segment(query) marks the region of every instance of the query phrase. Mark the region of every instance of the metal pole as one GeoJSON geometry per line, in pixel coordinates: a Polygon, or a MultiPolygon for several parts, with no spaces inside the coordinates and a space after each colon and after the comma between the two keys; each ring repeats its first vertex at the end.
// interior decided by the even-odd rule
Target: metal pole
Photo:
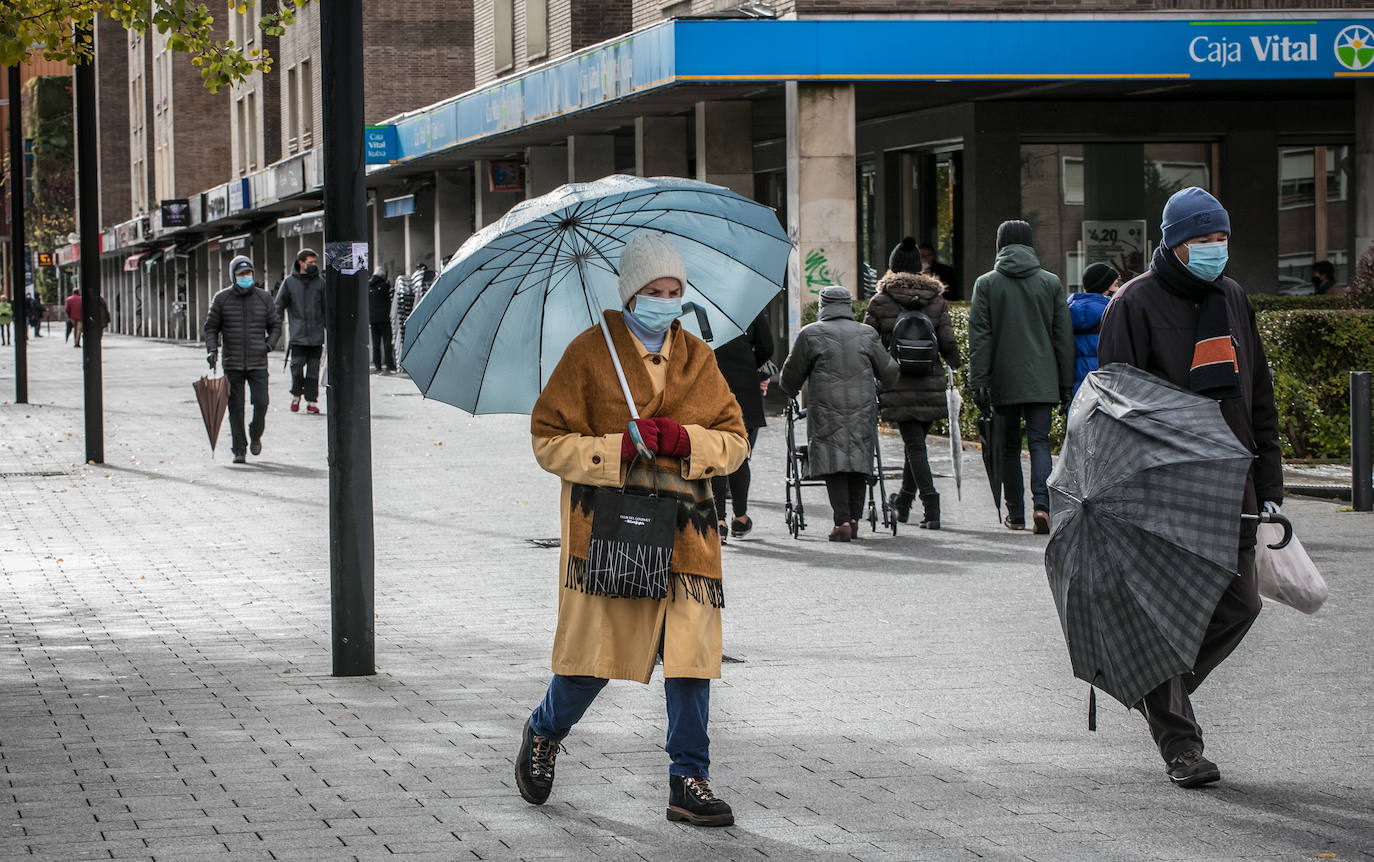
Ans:
{"type": "Polygon", "coordinates": [[[27,356],[28,311],[25,276],[28,257],[26,238],[24,198],[25,190],[22,124],[20,67],[16,65],[8,68],[9,112],[9,136],[10,172],[9,179],[11,214],[11,298],[13,313],[15,364],[15,402],[21,404],[28,403],[27,356]]]}
{"type": "MultiPolygon", "coordinates": [[[[83,373],[86,461],[90,463],[104,463],[101,346],[102,307],[100,289],[100,247],[98,161],[98,136],[96,114],[95,58],[93,54],[88,60],[75,67],[78,223],[81,247],[79,266],[83,330],[83,373]]],[[[91,36],[89,31],[79,31],[78,39],[91,36]]]]}
{"type": "Polygon", "coordinates": [[[331,0],[320,5],[323,107],[324,216],[328,382],[327,388],[333,675],[354,676],[375,674],[374,589],[374,540],[371,465],[367,308],[367,261],[366,198],[363,156],[363,55],[362,0],[331,0]]]}
{"type": "Polygon", "coordinates": [[[1352,483],[1352,507],[1357,511],[1369,512],[1374,508],[1374,489],[1371,482],[1371,372],[1350,372],[1350,416],[1352,483]]]}

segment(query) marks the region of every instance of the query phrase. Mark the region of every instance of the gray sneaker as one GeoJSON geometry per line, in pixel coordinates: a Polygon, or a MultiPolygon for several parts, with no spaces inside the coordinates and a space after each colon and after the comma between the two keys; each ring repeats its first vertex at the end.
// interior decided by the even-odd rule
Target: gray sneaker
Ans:
{"type": "Polygon", "coordinates": [[[1220,773],[1217,765],[1203,756],[1201,752],[1195,749],[1190,749],[1168,762],[1167,773],[1175,785],[1186,788],[1196,787],[1220,781],[1220,773]]]}

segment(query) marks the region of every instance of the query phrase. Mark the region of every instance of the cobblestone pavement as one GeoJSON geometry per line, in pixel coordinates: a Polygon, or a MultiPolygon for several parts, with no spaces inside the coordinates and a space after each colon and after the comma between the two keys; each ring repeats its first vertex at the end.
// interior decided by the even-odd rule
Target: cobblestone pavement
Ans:
{"type": "Polygon", "coordinates": [[[807,488],[812,526],[794,541],[782,529],[782,420],[768,426],[755,451],[755,534],[726,548],[726,671],[713,693],[713,784],[736,807],[737,826],[711,832],[667,822],[662,683],[610,685],[569,740],[549,804],[529,807],[513,789],[512,765],[522,721],[547,684],[558,552],[531,542],[558,535],[556,481],[532,463],[524,417],[475,417],[421,398],[404,377],[373,378],[378,675],[359,679],[330,677],[326,419],[287,412],[286,375],[274,367],[265,452],[242,467],[209,452],[189,384],[205,367],[199,349],[108,336],[105,342],[106,464],[83,465],[79,353],[52,337],[31,342],[31,405],[13,405],[12,353],[0,359],[0,858],[115,859],[663,859],[1374,859],[1374,742],[1370,722],[1371,518],[1324,501],[1294,500],[1286,507],[1333,590],[1328,606],[1314,617],[1270,605],[1236,655],[1210,678],[1195,701],[1224,782],[1203,792],[1170,787],[1140,718],[1104,701],[1096,734],[1086,731],[1087,686],[1073,680],[1042,566],[1043,538],[999,529],[972,451],[962,502],[956,500],[947,455],[937,459],[946,529],[870,537],[847,547],[826,543],[824,491],[807,488]]]}

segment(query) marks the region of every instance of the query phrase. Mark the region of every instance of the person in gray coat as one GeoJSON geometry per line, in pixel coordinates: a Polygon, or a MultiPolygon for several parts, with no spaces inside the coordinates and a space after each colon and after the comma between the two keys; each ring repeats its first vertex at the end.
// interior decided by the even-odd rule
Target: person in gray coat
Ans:
{"type": "Polygon", "coordinates": [[[325,281],[318,268],[316,253],[310,249],[302,249],[297,256],[293,271],[283,282],[277,294],[275,305],[279,314],[289,318],[289,343],[292,377],[291,393],[293,397],[290,407],[292,412],[299,412],[302,396],[307,403],[307,413],[319,414],[318,399],[320,363],[325,337],[325,281]]]}
{"type": "Polygon", "coordinates": [[[810,381],[808,404],[808,478],[824,477],[834,516],[834,528],[829,535],[829,541],[848,542],[857,535],[865,487],[873,470],[877,415],[877,379],[884,388],[893,386],[901,375],[897,363],[883,347],[875,329],[854,319],[849,290],[838,285],[822,289],[817,321],[801,329],[783,367],[779,386],[792,398],[810,381]]]}
{"type": "Polygon", "coordinates": [[[254,269],[251,259],[241,255],[231,259],[230,270],[234,280],[231,286],[217,293],[213,299],[203,328],[209,366],[214,369],[222,353],[223,368],[230,385],[228,409],[234,463],[245,463],[249,448],[255,456],[261,453],[261,442],[269,400],[267,355],[281,336],[281,319],[267,291],[254,285],[254,269]],[[253,415],[245,434],[244,421],[244,385],[250,390],[253,415]]]}

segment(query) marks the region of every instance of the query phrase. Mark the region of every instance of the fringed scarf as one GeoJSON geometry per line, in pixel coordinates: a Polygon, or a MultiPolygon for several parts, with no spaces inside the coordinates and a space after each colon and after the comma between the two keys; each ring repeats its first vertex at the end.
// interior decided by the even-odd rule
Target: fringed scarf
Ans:
{"type": "Polygon", "coordinates": [[[1229,316],[1226,296],[1220,287],[1220,278],[1214,282],[1204,282],[1192,275],[1173,253],[1161,245],[1155,249],[1151,266],[1166,290],[1198,304],[1200,308],[1195,339],[1195,346],[1188,377],[1188,388],[1197,394],[1219,400],[1241,396],[1239,372],[1232,327],[1229,316]]]}
{"type": "MultiPolygon", "coordinates": [[[[652,396],[652,383],[639,352],[618,311],[604,313],[641,418],[670,417],[681,424],[746,435],[738,404],[717,368],[710,347],[674,323],[666,338],[671,340],[664,392],[652,396]]],[[[719,536],[710,479],[687,480],[682,477],[682,459],[660,455],[650,462],[637,461],[626,478],[626,491],[643,494],[654,491],[677,502],[677,519],[670,580],[672,598],[681,595],[716,608],[724,607],[719,536]]],[[[599,327],[592,327],[572,341],[547,383],[531,415],[531,433],[538,437],[552,437],[573,433],[592,437],[625,432],[631,417],[599,327]]],[[[601,594],[585,577],[593,516],[599,495],[618,493],[617,489],[572,483],[564,586],[583,592],[601,594]]]]}

